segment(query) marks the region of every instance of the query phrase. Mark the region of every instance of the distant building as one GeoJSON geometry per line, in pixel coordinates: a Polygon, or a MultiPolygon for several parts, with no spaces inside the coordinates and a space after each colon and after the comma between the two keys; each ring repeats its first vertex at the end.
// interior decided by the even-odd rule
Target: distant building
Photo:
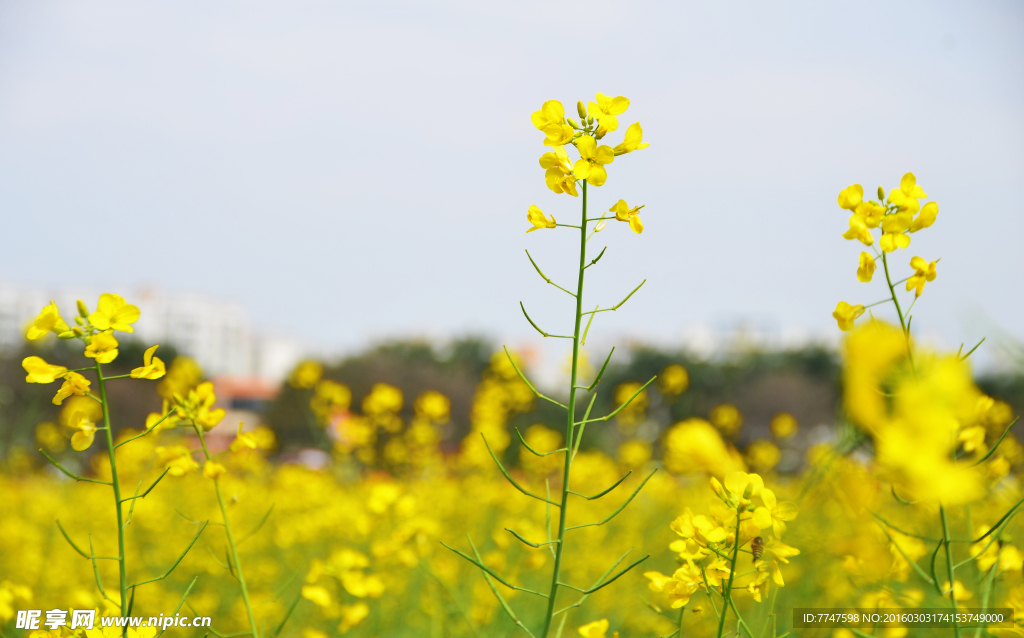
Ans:
{"type": "MultiPolygon", "coordinates": [[[[297,339],[269,335],[258,331],[245,308],[239,303],[195,293],[168,293],[156,287],[148,286],[129,291],[117,291],[129,302],[139,307],[143,316],[135,325],[133,336],[146,343],[174,345],[180,353],[196,358],[210,377],[224,375],[282,380],[307,349],[297,339]]],[[[0,353],[9,354],[17,351],[23,343],[25,327],[51,299],[57,303],[65,319],[70,322],[76,312],[76,299],[83,299],[93,311],[102,290],[85,288],[38,288],[0,283],[0,353]]]]}

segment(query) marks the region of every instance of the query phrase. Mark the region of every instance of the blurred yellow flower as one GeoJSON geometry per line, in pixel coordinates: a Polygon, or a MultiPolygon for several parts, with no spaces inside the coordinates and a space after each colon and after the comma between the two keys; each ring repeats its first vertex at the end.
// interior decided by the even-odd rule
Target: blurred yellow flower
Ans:
{"type": "Polygon", "coordinates": [[[734,404],[728,403],[722,403],[712,408],[707,419],[725,435],[730,437],[736,435],[742,427],[743,421],[742,415],[738,408],[734,404]]]}
{"type": "Polygon", "coordinates": [[[416,399],[414,403],[414,412],[418,418],[424,419],[436,424],[442,424],[448,422],[450,418],[451,402],[444,394],[433,390],[429,390],[420,394],[416,399]]]}
{"type": "Polygon", "coordinates": [[[864,305],[852,305],[844,301],[840,301],[832,314],[836,320],[840,329],[847,332],[853,328],[855,319],[859,317],[864,313],[865,309],[864,305]]]}
{"type": "Polygon", "coordinates": [[[618,120],[617,116],[625,112],[629,105],[629,100],[622,96],[612,98],[601,93],[596,93],[596,102],[592,101],[589,102],[587,108],[588,115],[594,117],[607,132],[612,132],[616,130],[618,126],[618,120]]]}
{"type": "Polygon", "coordinates": [[[91,382],[79,373],[71,371],[64,376],[64,382],[62,386],[54,397],[52,403],[56,405],[61,405],[64,400],[73,395],[84,396],[89,390],[91,382]]]}
{"type": "Polygon", "coordinates": [[[182,445],[177,445],[173,446],[159,446],[155,448],[155,452],[158,456],[159,462],[169,468],[169,475],[179,477],[199,469],[198,463],[193,459],[192,454],[188,448],[182,445]]]}
{"type": "Polygon", "coordinates": [[[258,448],[258,443],[255,435],[251,432],[243,432],[243,428],[244,424],[240,421],[235,439],[230,445],[229,449],[233,452],[249,449],[249,450],[258,448]]]}
{"type": "Polygon", "coordinates": [[[872,280],[876,267],[875,259],[868,252],[861,252],[857,272],[857,277],[860,282],[869,282],[872,280]]]}
{"type": "Polygon", "coordinates": [[[525,232],[529,233],[539,229],[548,229],[556,227],[556,220],[552,215],[549,220],[544,214],[540,208],[531,204],[528,209],[527,220],[534,226],[525,232]]]}
{"type": "Polygon", "coordinates": [[[798,428],[798,423],[794,416],[787,412],[779,412],[773,416],[769,426],[773,436],[779,439],[783,439],[788,438],[797,432],[798,428]]]}
{"type": "Polygon", "coordinates": [[[216,399],[212,382],[205,382],[198,385],[194,390],[190,390],[185,397],[176,397],[179,416],[189,419],[207,432],[218,424],[224,418],[226,411],[221,408],[213,409],[216,399]]]}
{"type": "Polygon", "coordinates": [[[291,387],[298,389],[309,389],[314,387],[321,378],[323,374],[323,367],[319,362],[311,360],[306,360],[301,362],[294,368],[289,377],[288,382],[291,387]]]}
{"type": "Polygon", "coordinates": [[[669,471],[676,474],[700,472],[721,476],[732,470],[744,468],[743,461],[735,451],[726,445],[718,431],[709,423],[703,419],[691,418],[675,424],[665,431],[662,444],[663,454],[662,462],[669,471]]]}
{"type": "Polygon", "coordinates": [[[135,329],[130,325],[140,318],[140,311],[136,306],[126,303],[124,298],[117,294],[105,293],[100,296],[96,311],[90,314],[88,318],[91,325],[101,331],[116,330],[128,333],[132,333],[135,329]]]}
{"type": "Polygon", "coordinates": [[[926,283],[934,280],[937,275],[936,268],[937,260],[929,262],[918,256],[914,256],[910,262],[910,266],[915,269],[915,273],[906,281],[906,290],[915,289],[915,297],[919,297],[923,293],[926,283]]]}
{"type": "Polygon", "coordinates": [[[226,469],[223,465],[213,461],[207,460],[204,465],[203,473],[206,478],[213,479],[219,478],[226,470],[226,469]]]}
{"type": "Polygon", "coordinates": [[[89,343],[85,349],[84,353],[86,357],[93,358],[99,363],[104,364],[112,362],[118,355],[118,340],[110,333],[103,332],[92,336],[89,343]]]}
{"type": "Polygon", "coordinates": [[[593,136],[584,135],[575,142],[581,156],[572,167],[575,178],[587,180],[589,184],[599,187],[604,184],[607,178],[607,173],[604,166],[613,162],[614,158],[614,153],[612,148],[606,145],[597,146],[597,141],[593,136]]]}
{"type": "Polygon", "coordinates": [[[159,345],[154,345],[146,350],[144,354],[144,366],[132,370],[130,374],[131,378],[138,378],[155,380],[164,376],[166,372],[164,362],[160,359],[153,356],[159,345]]]}
{"type": "Polygon", "coordinates": [[[606,618],[601,620],[593,621],[578,628],[578,633],[585,638],[606,638],[606,635],[609,628],[609,622],[606,618]]]}
{"type": "Polygon", "coordinates": [[[758,472],[764,473],[768,472],[776,466],[781,459],[781,451],[775,444],[770,441],[763,439],[757,439],[750,443],[746,449],[746,455],[748,463],[752,469],[758,472]]]}
{"type": "Polygon", "coordinates": [[[51,332],[58,334],[67,333],[70,329],[65,321],[61,318],[56,304],[52,301],[48,305],[43,308],[38,315],[29,326],[26,333],[26,338],[30,340],[36,340],[51,332]]]}
{"type": "Polygon", "coordinates": [[[49,364],[39,356],[30,356],[23,360],[22,365],[28,374],[25,379],[29,383],[51,383],[57,379],[62,377],[68,372],[67,367],[49,364]]]}
{"type": "Polygon", "coordinates": [[[691,562],[686,562],[669,577],[656,571],[645,572],[644,576],[650,580],[649,587],[652,591],[659,592],[666,594],[672,608],[677,609],[686,605],[694,593],[703,585],[704,579],[700,569],[691,562]]]}
{"type": "Polygon", "coordinates": [[[688,389],[690,378],[687,370],[682,364],[670,364],[664,368],[658,376],[657,384],[659,389],[664,395],[675,396],[680,395],[688,389]]]}
{"type": "Polygon", "coordinates": [[[630,208],[625,200],[621,199],[608,210],[614,214],[617,220],[623,222],[628,222],[633,233],[640,234],[643,230],[643,225],[639,217],[638,212],[645,205],[630,208]]]}

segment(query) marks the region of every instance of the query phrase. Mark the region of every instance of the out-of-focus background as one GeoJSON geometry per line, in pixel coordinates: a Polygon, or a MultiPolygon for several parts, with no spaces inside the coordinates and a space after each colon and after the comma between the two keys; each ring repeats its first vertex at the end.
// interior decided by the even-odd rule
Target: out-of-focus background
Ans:
{"type": "MultiPolygon", "coordinates": [[[[505,343],[517,348],[543,387],[558,387],[568,349],[533,334],[516,307],[521,299],[553,330],[572,313],[561,293],[541,285],[522,251],[528,246],[555,279],[572,276],[572,241],[556,232],[524,234],[528,204],[570,220],[578,201],[546,190],[537,159],[544,150],[528,116],[549,98],[570,105],[599,91],[632,99],[623,122],[641,121],[651,148],[610,166],[610,180],[591,197],[602,208],[620,198],[646,204],[642,236],[613,224],[607,256],[590,278],[589,299],[613,302],[646,276],[648,282],[621,312],[602,315],[593,330],[591,359],[620,343],[614,369],[625,380],[641,377],[652,358],[708,367],[708,398],[693,401],[698,414],[728,393],[763,425],[775,410],[805,411],[809,425],[831,422],[836,391],[834,351],[840,335],[830,314],[838,300],[867,304],[883,297],[879,284],[859,284],[853,276],[860,246],[842,240],[847,214],[836,205],[836,193],[852,182],[892,188],[910,170],[940,207],[938,222],[898,256],[940,258],[939,275],[915,309],[914,332],[947,349],[989,338],[975,355],[976,367],[1006,388],[1016,387],[1023,302],[1013,283],[1024,262],[1015,242],[1024,229],[1018,192],[1024,168],[1024,12],[1018,3],[792,3],[785,5],[698,3],[287,3],[137,5],[132,3],[11,2],[0,5],[0,196],[6,241],[0,255],[0,348],[7,369],[0,401],[17,406],[25,389],[18,378],[24,326],[50,298],[65,308],[104,291],[119,292],[144,311],[136,336],[190,356],[285,428],[289,420],[274,401],[282,378],[304,357],[327,361],[359,394],[376,381],[445,387],[466,397],[490,353],[505,343]]],[[[5,410],[5,441],[28,432],[37,414],[5,410]]]]}

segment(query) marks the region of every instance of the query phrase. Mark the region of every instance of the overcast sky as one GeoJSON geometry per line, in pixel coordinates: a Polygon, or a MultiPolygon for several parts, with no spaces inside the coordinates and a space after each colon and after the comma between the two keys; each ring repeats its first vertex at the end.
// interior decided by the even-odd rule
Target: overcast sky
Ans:
{"type": "Polygon", "coordinates": [[[861,285],[854,276],[861,246],[841,239],[848,214],[836,206],[837,192],[852,183],[893,188],[908,170],[940,206],[939,221],[895,257],[900,279],[912,255],[943,260],[916,309],[914,325],[951,343],[979,336],[979,316],[1024,338],[1021,239],[1024,235],[1024,4],[1017,2],[516,2],[68,2],[0,1],[0,280],[29,285],[101,285],[120,292],[149,281],[173,291],[197,291],[242,301],[257,322],[341,348],[390,334],[529,334],[517,304],[522,299],[547,330],[570,330],[571,300],[538,279],[522,251],[529,247],[549,274],[571,285],[576,237],[568,229],[524,234],[529,203],[567,222],[577,219],[579,200],[547,191],[537,159],[545,149],[528,116],[549,98],[571,105],[600,91],[632,100],[623,125],[640,120],[650,148],[615,160],[607,184],[591,191],[594,210],[606,209],[619,198],[646,204],[642,236],[617,223],[597,238],[610,249],[589,280],[587,303],[614,303],[646,276],[648,283],[621,312],[602,315],[593,330],[668,341],[694,325],[724,327],[745,321],[772,328],[822,333],[836,328],[830,314],[838,300],[867,303],[883,298],[881,281],[861,285]]]}

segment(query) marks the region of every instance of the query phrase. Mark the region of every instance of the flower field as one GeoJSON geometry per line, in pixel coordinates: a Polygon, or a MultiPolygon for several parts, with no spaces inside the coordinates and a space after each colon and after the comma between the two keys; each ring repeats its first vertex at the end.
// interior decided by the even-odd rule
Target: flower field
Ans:
{"type": "MultiPolygon", "coordinates": [[[[183,356],[164,362],[154,344],[123,374],[110,372],[141,311],[117,293],[78,303],[72,318],[51,302],[27,329],[26,339],[45,345],[22,362],[29,384],[56,384],[50,413],[35,428],[39,452],[8,451],[0,481],[0,634],[17,636],[19,610],[96,609],[100,616],[209,615],[212,627],[168,630],[225,637],[441,636],[716,636],[1024,636],[1024,597],[1020,471],[1024,450],[1012,431],[1016,418],[1009,404],[984,394],[972,378],[969,348],[944,354],[919,346],[912,333],[912,308],[939,275],[937,263],[913,254],[940,212],[911,172],[870,200],[859,183],[839,190],[838,207],[850,216],[844,238],[864,246],[850,275],[880,290],[874,303],[839,302],[832,316],[842,332],[842,399],[828,441],[800,447],[801,425],[787,412],[775,414],[767,437],[743,438],[743,414],[730,402],[678,421],[649,437],[635,427],[655,399],[660,406],[686,394],[691,381],[687,367],[672,362],[651,379],[617,384],[607,412],[595,401],[614,349],[600,367],[584,366],[582,347],[604,311],[617,311],[642,290],[643,281],[618,303],[592,309],[583,299],[586,269],[608,265],[589,243],[614,229],[642,235],[641,208],[617,196],[601,199],[615,170],[647,147],[639,122],[624,126],[629,99],[598,94],[569,118],[561,102],[548,100],[530,117],[546,149],[538,160],[550,192],[579,201],[580,217],[567,224],[529,204],[527,232],[564,232],[579,269],[575,285],[554,282],[530,252],[528,260],[543,281],[572,297],[572,334],[550,334],[521,306],[524,319],[542,336],[572,343],[569,377],[560,392],[540,392],[517,352],[495,351],[474,390],[466,435],[450,441],[451,400],[436,389],[415,394],[382,382],[359,398],[318,361],[303,361],[288,377],[324,463],[279,456],[279,434],[266,425],[231,423],[199,364],[183,356]],[[1011,607],[1018,623],[986,628],[960,621],[929,629],[898,622],[795,628],[794,609],[882,610],[941,609],[953,611],[1011,607]],[[110,389],[123,383],[163,403],[144,423],[114,423],[110,389]],[[75,368],[48,361],[45,344],[60,340],[74,349],[75,368]],[[521,432],[511,421],[541,405],[552,411],[521,432]],[[617,430],[614,446],[595,444],[595,432],[617,430]],[[621,126],[625,134],[615,147],[602,142],[621,126]],[[798,450],[803,458],[787,469],[779,461],[798,450]]],[[[30,632],[31,638],[157,636],[155,627],[76,629],[59,626],[30,632]]]]}

